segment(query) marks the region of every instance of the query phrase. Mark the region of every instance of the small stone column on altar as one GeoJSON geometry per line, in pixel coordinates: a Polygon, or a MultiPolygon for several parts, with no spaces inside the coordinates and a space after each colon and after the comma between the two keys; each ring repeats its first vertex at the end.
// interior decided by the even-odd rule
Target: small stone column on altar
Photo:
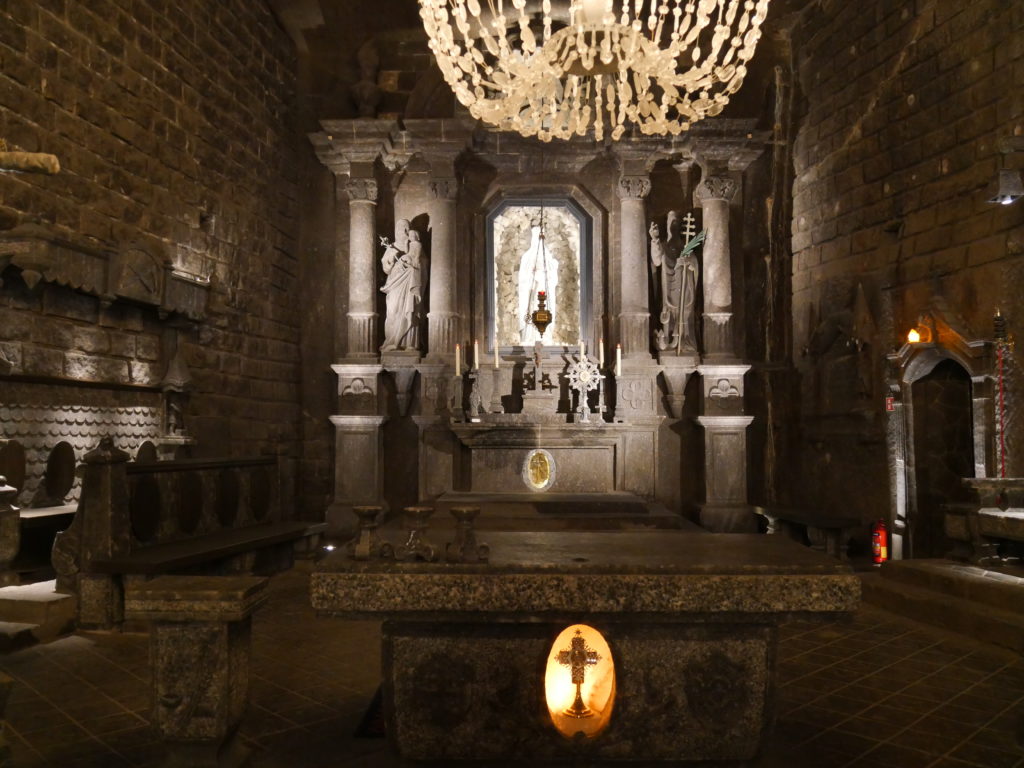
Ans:
{"type": "Polygon", "coordinates": [[[737,182],[726,176],[707,175],[697,187],[695,197],[703,211],[703,226],[707,233],[703,247],[703,293],[704,301],[703,324],[704,358],[726,359],[735,358],[734,331],[733,327],[731,254],[729,237],[730,203],[737,190],[737,182]]]}
{"type": "MultiPolygon", "coordinates": [[[[452,177],[431,178],[428,185],[432,200],[430,215],[432,235],[431,240],[428,327],[428,356],[435,360],[449,355],[456,341],[458,321],[458,316],[455,310],[455,293],[457,282],[455,272],[455,257],[457,237],[457,199],[459,186],[456,178],[452,177]]],[[[451,166],[450,160],[445,164],[451,166]]]]}
{"type": "Polygon", "coordinates": [[[378,184],[372,177],[351,175],[346,188],[349,200],[349,243],[348,266],[349,273],[348,296],[348,357],[365,359],[378,357],[377,335],[378,315],[376,311],[376,303],[378,295],[376,258],[377,240],[375,216],[378,193],[378,184]]]}
{"type": "Polygon", "coordinates": [[[626,360],[640,358],[645,361],[650,360],[650,319],[647,264],[647,228],[645,218],[645,199],[651,188],[650,178],[645,175],[621,175],[616,191],[620,201],[620,245],[621,293],[620,334],[623,356],[626,360]]]}

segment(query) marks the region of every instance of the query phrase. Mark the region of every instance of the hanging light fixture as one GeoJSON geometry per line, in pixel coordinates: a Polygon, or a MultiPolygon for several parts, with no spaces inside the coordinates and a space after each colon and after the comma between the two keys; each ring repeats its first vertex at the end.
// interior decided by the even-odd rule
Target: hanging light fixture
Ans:
{"type": "Polygon", "coordinates": [[[536,310],[530,312],[528,307],[527,319],[536,329],[541,338],[553,319],[553,313],[546,308],[548,284],[548,264],[545,234],[544,206],[542,201],[540,212],[540,219],[538,241],[538,246],[535,256],[530,291],[529,295],[532,303],[533,292],[536,291],[538,306],[536,310]],[[539,264],[542,268],[543,291],[540,288],[538,270],[539,264]]]}
{"type": "Polygon", "coordinates": [[[770,0],[478,0],[419,0],[421,17],[440,70],[457,97],[474,117],[496,127],[545,140],[583,135],[592,129],[596,140],[603,140],[607,130],[615,141],[633,124],[644,134],[678,134],[706,116],[718,115],[741,85],[757,43],[770,0]]]}

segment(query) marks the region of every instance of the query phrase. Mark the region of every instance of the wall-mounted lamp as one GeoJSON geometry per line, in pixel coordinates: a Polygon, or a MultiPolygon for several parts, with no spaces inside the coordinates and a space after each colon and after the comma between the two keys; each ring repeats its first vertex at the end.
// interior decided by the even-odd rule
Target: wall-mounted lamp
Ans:
{"type": "Polygon", "coordinates": [[[999,179],[997,193],[987,202],[1009,205],[1024,196],[1024,183],[1020,171],[1008,169],[1001,169],[999,172],[999,179]]]}
{"type": "Polygon", "coordinates": [[[921,342],[921,335],[916,329],[911,328],[907,335],[907,342],[912,344],[921,342]]]}
{"type": "MultiPolygon", "coordinates": [[[[1009,205],[1024,196],[1024,181],[1019,170],[1002,167],[999,171],[997,191],[987,202],[996,204],[1009,205]]],[[[1015,136],[1002,139],[998,144],[998,152],[1004,157],[1000,164],[1005,166],[1006,162],[1005,156],[1014,153],[1020,152],[1024,153],[1024,136],[1015,136]]]]}

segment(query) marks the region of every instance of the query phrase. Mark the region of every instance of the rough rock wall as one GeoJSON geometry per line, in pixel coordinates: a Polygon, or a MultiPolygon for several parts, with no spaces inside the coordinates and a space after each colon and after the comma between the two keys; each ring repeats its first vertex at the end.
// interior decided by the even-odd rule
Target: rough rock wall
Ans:
{"type": "MultiPolygon", "coordinates": [[[[267,449],[294,453],[300,425],[297,406],[299,319],[295,298],[296,273],[295,136],[289,122],[295,71],[293,47],[263,0],[91,0],[9,0],[0,5],[0,135],[15,146],[57,154],[64,170],[58,176],[0,175],[0,231],[31,222],[77,244],[115,252],[130,242],[143,242],[182,269],[212,278],[208,318],[184,335],[183,345],[195,386],[187,422],[204,454],[253,454],[267,449]]],[[[118,300],[106,308],[96,298],[45,282],[31,290],[11,267],[0,290],[0,341],[17,374],[106,385],[153,386],[168,363],[159,341],[165,324],[155,311],[118,300]]]]}
{"type": "MultiPolygon", "coordinates": [[[[918,3],[875,0],[855,4],[826,0],[811,6],[793,32],[798,84],[806,99],[794,149],[793,224],[793,294],[794,360],[801,374],[799,413],[802,431],[799,455],[790,460],[791,484],[800,490],[798,501],[830,511],[855,513],[866,520],[886,513],[888,488],[884,434],[883,355],[904,342],[907,331],[935,294],[944,297],[975,334],[990,338],[993,312],[999,306],[1017,337],[1024,337],[1024,204],[1000,206],[987,203],[999,165],[997,139],[1024,133],[1024,5],[1003,0],[926,0],[918,3]]],[[[1024,473],[1024,416],[1017,405],[1008,425],[1013,474],[1024,473]]],[[[1016,369],[1007,385],[1011,404],[1024,400],[1024,382],[1016,369]]],[[[1022,155],[1008,158],[1013,167],[1023,167],[1022,155]]]]}

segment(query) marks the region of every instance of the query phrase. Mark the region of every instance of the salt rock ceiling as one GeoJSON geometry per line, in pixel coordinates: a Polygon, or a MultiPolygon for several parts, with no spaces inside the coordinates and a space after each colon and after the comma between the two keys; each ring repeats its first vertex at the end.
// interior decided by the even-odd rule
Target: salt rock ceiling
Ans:
{"type": "MultiPolygon", "coordinates": [[[[419,17],[418,3],[414,0],[269,0],[274,13],[295,43],[300,55],[302,81],[317,116],[339,118],[355,116],[355,103],[350,94],[351,86],[359,79],[358,50],[367,43],[374,40],[384,59],[393,51],[405,51],[412,47],[426,49],[419,17]]],[[[790,53],[786,31],[802,8],[818,0],[772,0],[762,39],[743,87],[733,99],[724,117],[761,117],[767,120],[770,113],[768,98],[775,76],[775,66],[789,67],[790,53]]],[[[440,80],[436,73],[415,75],[440,80]]],[[[405,112],[405,101],[391,111],[405,112]]],[[[567,0],[555,0],[556,9],[560,4],[568,6],[567,0]]],[[[435,105],[433,114],[419,116],[440,116],[435,105]]]]}

